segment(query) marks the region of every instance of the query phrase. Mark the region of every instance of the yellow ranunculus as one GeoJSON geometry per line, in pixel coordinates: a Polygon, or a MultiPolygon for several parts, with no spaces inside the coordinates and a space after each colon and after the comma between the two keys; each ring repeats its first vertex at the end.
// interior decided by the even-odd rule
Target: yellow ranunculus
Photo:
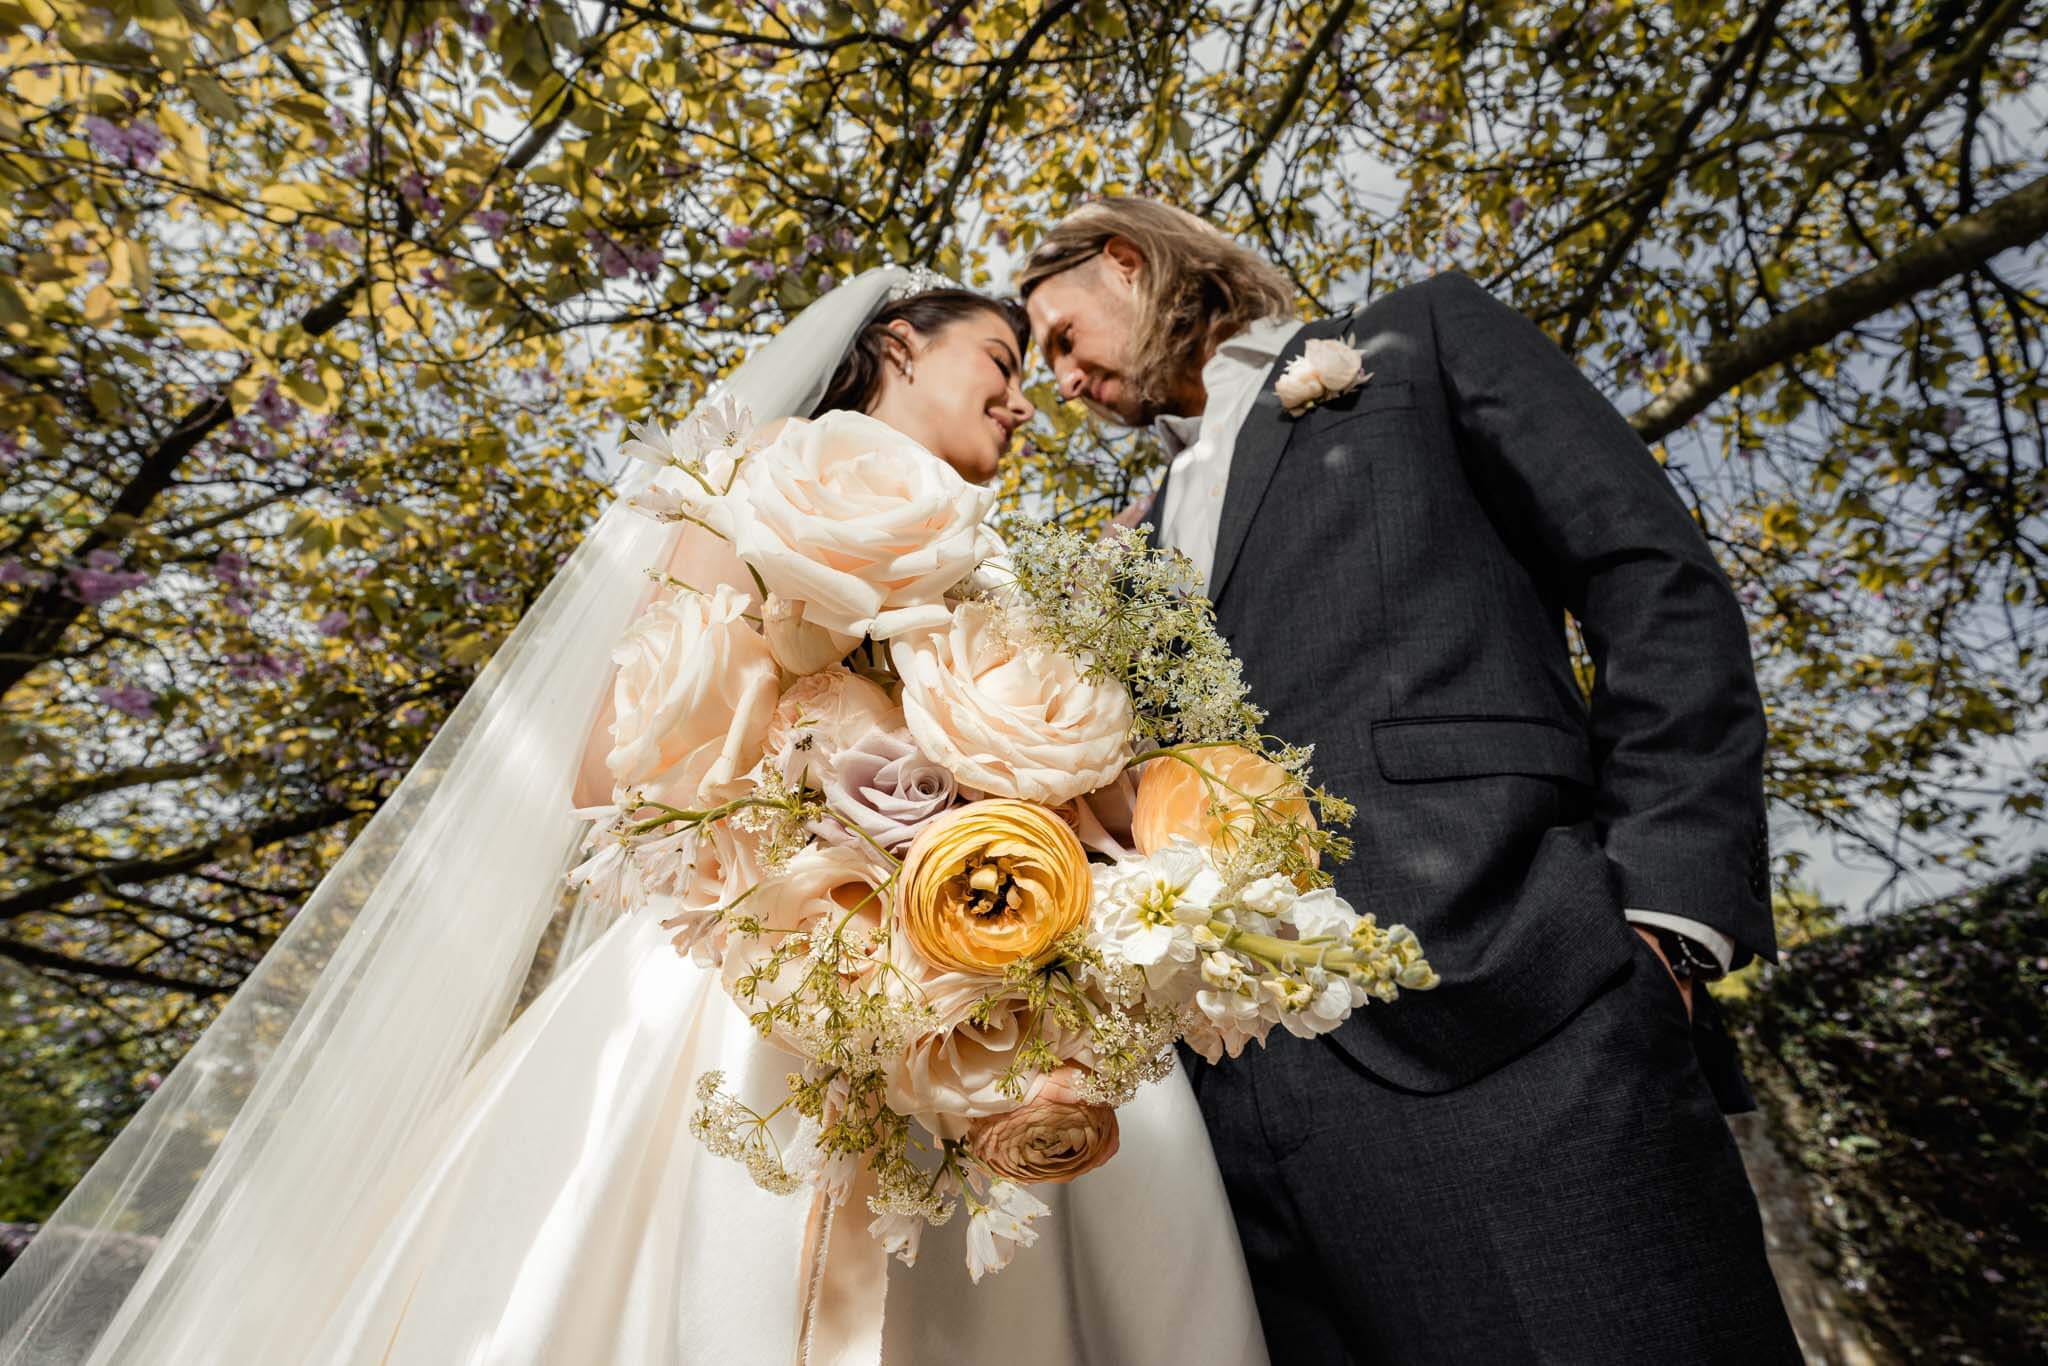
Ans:
{"type": "Polygon", "coordinates": [[[1049,808],[1022,800],[992,799],[967,804],[928,825],[911,844],[899,877],[901,926],[911,946],[931,964],[943,970],[996,975],[1020,960],[1035,959],[1085,920],[1092,886],[1085,851],[1071,830],[1049,808]]]}
{"type": "Polygon", "coordinates": [[[1172,757],[1155,758],[1143,764],[1133,810],[1132,837],[1141,852],[1149,855],[1165,847],[1176,834],[1226,859],[1253,826],[1252,809],[1244,794],[1261,798],[1275,815],[1314,828],[1311,807],[1293,777],[1277,764],[1245,748],[1233,745],[1189,750],[1186,763],[1172,757]],[[1210,807],[1220,803],[1223,809],[1221,819],[1210,807]]]}

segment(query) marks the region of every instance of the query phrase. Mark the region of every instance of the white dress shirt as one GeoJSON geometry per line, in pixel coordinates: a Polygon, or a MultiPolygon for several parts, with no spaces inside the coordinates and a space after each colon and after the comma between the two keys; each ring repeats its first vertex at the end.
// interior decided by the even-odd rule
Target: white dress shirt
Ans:
{"type": "MultiPolygon", "coordinates": [[[[1201,372],[1207,397],[1204,413],[1193,417],[1160,416],[1151,430],[1172,459],[1159,520],[1161,544],[1178,549],[1192,561],[1205,592],[1212,576],[1224,497],[1236,438],[1273,366],[1302,324],[1292,319],[1276,318],[1256,323],[1220,344],[1201,372]]],[[[1736,947],[1729,936],[1701,922],[1662,912],[1632,908],[1623,913],[1631,924],[1672,930],[1706,947],[1725,972],[1732,963],[1736,947]]]]}

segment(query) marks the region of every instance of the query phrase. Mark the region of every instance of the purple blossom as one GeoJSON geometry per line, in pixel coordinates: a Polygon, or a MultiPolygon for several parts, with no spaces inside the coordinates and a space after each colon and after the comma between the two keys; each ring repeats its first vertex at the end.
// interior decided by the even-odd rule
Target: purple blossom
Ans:
{"type": "Polygon", "coordinates": [[[815,254],[825,249],[825,238],[820,234],[813,232],[806,236],[802,246],[807,254],[815,254]]]}
{"type": "Polygon", "coordinates": [[[617,243],[607,240],[600,245],[598,261],[600,269],[607,278],[620,278],[630,273],[632,269],[631,261],[617,243]]]}
{"type": "Polygon", "coordinates": [[[139,119],[124,128],[102,117],[94,115],[83,120],[90,143],[114,160],[138,169],[146,167],[154,161],[166,144],[166,139],[158,128],[146,120],[139,119]]]}
{"type": "Polygon", "coordinates": [[[367,173],[369,165],[369,155],[366,147],[358,146],[347,153],[340,161],[340,169],[347,175],[361,177],[367,173]]]}
{"type": "Polygon", "coordinates": [[[725,244],[729,247],[743,247],[748,243],[754,240],[754,230],[742,223],[725,230],[725,244]]]}
{"type": "Polygon", "coordinates": [[[486,209],[477,213],[476,222],[493,241],[501,240],[510,223],[510,216],[507,211],[496,209],[486,209]]]}
{"type": "Polygon", "coordinates": [[[764,281],[773,279],[779,270],[774,263],[765,259],[757,259],[749,263],[748,269],[756,278],[764,281]]]}
{"type": "Polygon", "coordinates": [[[251,585],[247,576],[248,562],[245,556],[233,550],[224,550],[217,556],[209,572],[221,583],[236,592],[247,592],[251,585]]]}
{"type": "Polygon", "coordinates": [[[487,37],[493,30],[494,20],[487,12],[479,11],[467,15],[466,26],[471,34],[478,37],[487,37]]]}
{"type": "Polygon", "coordinates": [[[504,600],[508,595],[504,590],[486,585],[477,580],[471,579],[464,582],[460,591],[462,598],[474,606],[488,606],[504,600]]]}
{"type": "Polygon", "coordinates": [[[1526,217],[1530,206],[1524,197],[1516,196],[1508,202],[1505,210],[1511,229],[1518,228],[1526,217]]]}
{"type": "Polygon", "coordinates": [[[72,568],[66,576],[72,593],[88,606],[98,606],[148,581],[151,577],[146,571],[129,571],[120,569],[121,560],[118,554],[109,550],[96,550],[89,555],[85,566],[72,568]]]}
{"type": "Polygon", "coordinates": [[[298,660],[266,653],[258,654],[237,654],[229,657],[228,675],[236,681],[282,682],[298,673],[303,666],[298,660]]]}
{"type": "Polygon", "coordinates": [[[1940,422],[1941,429],[1945,435],[1953,436],[1962,427],[1964,420],[1964,414],[1960,407],[1948,406],[1944,409],[1940,422]]]}
{"type": "Polygon", "coordinates": [[[253,411],[267,423],[271,428],[281,430],[291,422],[297,411],[297,405],[282,394],[274,378],[266,381],[264,388],[252,405],[253,411]]]}
{"type": "Polygon", "coordinates": [[[18,558],[11,558],[0,562],[0,584],[18,584],[38,589],[48,584],[51,578],[49,571],[28,568],[18,558]]]}
{"type": "Polygon", "coordinates": [[[132,684],[118,684],[100,687],[95,694],[97,700],[104,706],[137,719],[148,719],[152,717],[156,694],[144,687],[132,684]]]}
{"type": "Polygon", "coordinates": [[[326,613],[316,624],[316,628],[323,637],[332,638],[340,636],[346,632],[350,624],[351,618],[348,612],[340,609],[333,609],[326,613]]]}
{"type": "Polygon", "coordinates": [[[426,177],[418,171],[410,171],[401,179],[399,188],[402,198],[418,212],[430,218],[437,218],[443,213],[444,202],[432,193],[426,177]]]}

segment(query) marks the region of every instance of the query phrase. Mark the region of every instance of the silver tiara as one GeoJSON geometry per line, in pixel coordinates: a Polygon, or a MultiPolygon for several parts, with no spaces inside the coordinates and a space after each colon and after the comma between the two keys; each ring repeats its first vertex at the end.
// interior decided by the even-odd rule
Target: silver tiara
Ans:
{"type": "Polygon", "coordinates": [[[926,265],[919,264],[907,268],[907,277],[888,288],[886,299],[890,302],[895,302],[918,295],[941,290],[964,290],[965,286],[958,281],[935,270],[926,265]]]}

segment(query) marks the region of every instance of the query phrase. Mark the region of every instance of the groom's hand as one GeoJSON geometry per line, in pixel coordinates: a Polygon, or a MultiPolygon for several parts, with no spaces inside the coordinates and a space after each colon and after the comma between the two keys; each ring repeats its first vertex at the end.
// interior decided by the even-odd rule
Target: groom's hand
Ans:
{"type": "Polygon", "coordinates": [[[1671,971],[1671,965],[1654,932],[1641,926],[1630,926],[1649,945],[1672,978],[1681,995],[1689,1020],[1693,1012],[1693,985],[1689,980],[1681,978],[1671,971]]]}

